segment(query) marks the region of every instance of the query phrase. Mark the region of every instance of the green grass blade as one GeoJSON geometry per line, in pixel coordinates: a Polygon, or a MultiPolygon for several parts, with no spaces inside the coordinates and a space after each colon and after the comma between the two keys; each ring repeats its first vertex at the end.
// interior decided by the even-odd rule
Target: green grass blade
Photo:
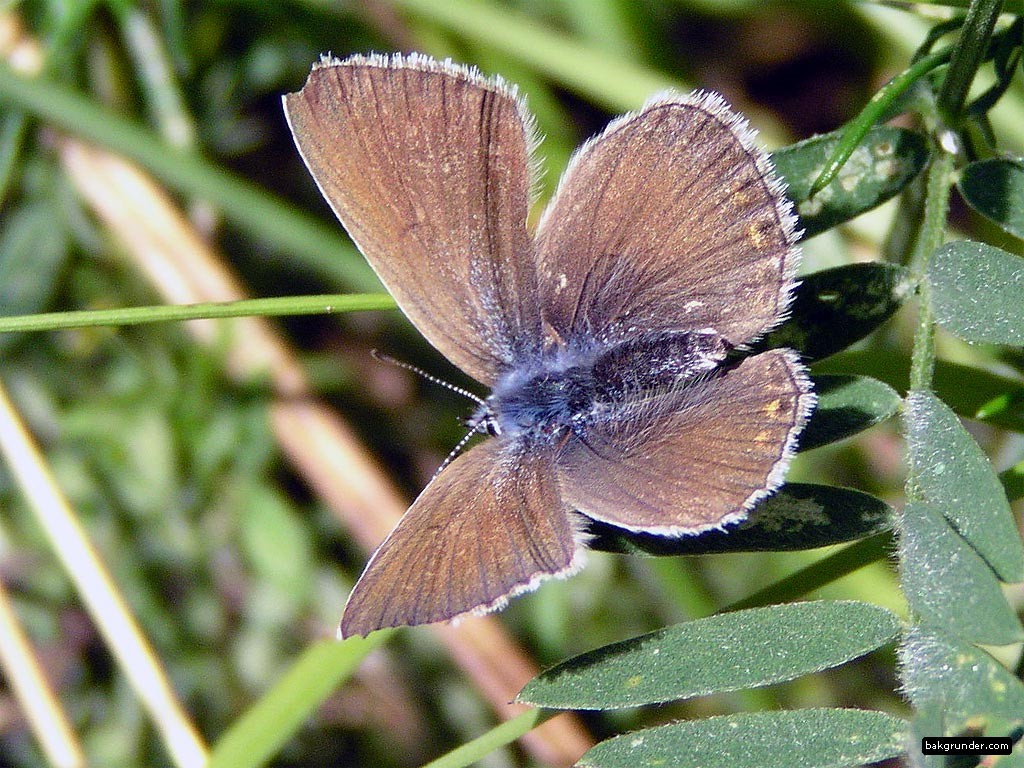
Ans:
{"type": "Polygon", "coordinates": [[[267,764],[290,739],[304,722],[341,683],[351,675],[368,653],[383,643],[393,633],[381,630],[368,638],[350,638],[344,641],[323,641],[309,648],[259,702],[233,724],[212,749],[207,768],[253,768],[267,764]]]}
{"type": "Polygon", "coordinates": [[[196,154],[178,150],[162,141],[146,128],[108,111],[88,98],[53,81],[22,77],[0,61],[0,103],[13,104],[70,134],[96,143],[137,162],[178,192],[210,201],[248,232],[301,261],[308,267],[355,291],[368,292],[380,290],[380,284],[361,255],[343,236],[340,226],[335,227],[310,217],[262,189],[220,168],[196,154]]]}

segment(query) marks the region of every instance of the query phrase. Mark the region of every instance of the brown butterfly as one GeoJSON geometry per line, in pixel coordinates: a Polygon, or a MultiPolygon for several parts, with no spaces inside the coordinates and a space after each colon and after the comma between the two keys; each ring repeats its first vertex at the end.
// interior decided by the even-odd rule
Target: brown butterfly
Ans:
{"type": "Polygon", "coordinates": [[[777,489],[815,400],[806,371],[793,351],[775,350],[744,358],[735,352],[781,321],[791,300],[798,257],[796,219],[767,155],[756,147],[746,122],[713,93],[664,94],[615,121],[577,151],[534,234],[527,229],[536,139],[532,118],[512,86],[465,67],[420,56],[369,56],[321,60],[301,91],[283,98],[288,120],[302,157],[338,217],[412,323],[453,363],[492,390],[471,423],[492,436],[459,455],[427,486],[370,561],[348,600],[339,632],[344,636],[492,611],[547,578],[567,576],[581,565],[582,515],[626,529],[670,536],[694,534],[741,520],[755,502],[777,489]]]}

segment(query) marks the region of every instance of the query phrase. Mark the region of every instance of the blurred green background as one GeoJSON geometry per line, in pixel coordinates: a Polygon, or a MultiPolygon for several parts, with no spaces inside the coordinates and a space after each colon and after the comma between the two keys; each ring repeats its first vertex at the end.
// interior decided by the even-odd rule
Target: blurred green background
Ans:
{"type": "MultiPolygon", "coordinates": [[[[471,64],[519,84],[543,134],[541,203],[549,196],[575,146],[664,87],[717,89],[761,130],[761,143],[771,149],[843,125],[909,57],[936,19],[871,4],[660,0],[382,1],[34,2],[0,2],[6,25],[16,18],[41,47],[44,77],[135,125],[154,142],[189,151],[253,185],[245,194],[229,189],[227,207],[209,204],[202,175],[156,173],[211,239],[253,297],[372,290],[375,281],[330,214],[294,149],[280,106],[280,95],[298,89],[320,53],[418,51],[471,64]],[[287,201],[295,218],[247,221],[244,209],[262,204],[260,196],[287,201]]],[[[224,354],[199,347],[180,325],[0,335],[0,376],[150,640],[202,736],[213,743],[313,641],[334,631],[346,593],[367,557],[283,461],[266,418],[270,392],[261,382],[235,383],[224,373],[224,354]]],[[[35,120],[3,101],[0,90],[0,314],[157,304],[162,301],[77,194],[54,149],[54,131],[93,130],[75,108],[38,93],[65,121],[35,120]]],[[[394,311],[282,320],[320,394],[339,410],[410,499],[462,435],[468,402],[369,356],[374,347],[462,386],[476,387],[422,341],[399,313],[394,311]]],[[[500,618],[542,667],[593,647],[691,617],[704,616],[824,556],[813,552],[656,559],[594,554],[582,574],[515,600],[500,618]]],[[[5,468],[0,465],[0,565],[4,581],[94,765],[166,765],[168,756],[73,592],[5,468]]],[[[317,712],[274,765],[417,765],[475,736],[494,722],[488,707],[425,630],[406,630],[317,712]]],[[[879,653],[842,668],[768,689],[647,710],[594,715],[585,721],[595,739],[641,725],[747,708],[861,706],[900,712],[891,654],[879,653]]],[[[856,487],[898,503],[903,477],[896,428],[887,423],[851,441],[799,456],[789,478],[856,487]]],[[[804,271],[875,258],[895,209],[889,205],[805,243],[804,271]]],[[[858,598],[903,611],[893,574],[879,562],[816,592],[816,596],[858,598]]],[[[38,766],[43,759],[9,692],[0,688],[0,763],[38,766]]],[[[901,313],[863,346],[870,354],[906,356],[911,330],[901,313]]],[[[1024,98],[1014,92],[997,117],[1008,145],[1022,146],[1024,98]]],[[[998,460],[1019,451],[1019,441],[982,428],[975,433],[998,460]]],[[[488,766],[529,764],[531,758],[516,748],[489,756],[488,766]]],[[[978,353],[944,338],[944,355],[979,363],[978,353]]],[[[979,226],[965,211],[955,210],[962,227],[979,226]]]]}

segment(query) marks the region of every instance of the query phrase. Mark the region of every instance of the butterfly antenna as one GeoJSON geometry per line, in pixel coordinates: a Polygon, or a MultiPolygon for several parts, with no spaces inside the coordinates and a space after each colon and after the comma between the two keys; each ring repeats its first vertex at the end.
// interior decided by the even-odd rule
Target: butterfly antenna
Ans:
{"type": "Polygon", "coordinates": [[[468,422],[469,430],[449,453],[432,476],[431,481],[435,478],[458,456],[474,434],[481,431],[481,426],[492,412],[486,400],[463,388],[459,387],[432,375],[413,365],[396,359],[377,350],[371,350],[372,357],[391,364],[414,373],[431,382],[464,396],[480,405],[483,409],[468,422]]]}
{"type": "Polygon", "coordinates": [[[477,395],[467,390],[430,374],[415,366],[400,360],[394,358],[377,350],[371,350],[371,354],[375,359],[392,364],[398,367],[414,373],[420,376],[426,380],[450,390],[467,398],[486,408],[487,406],[486,401],[477,395]]]}
{"type": "Polygon", "coordinates": [[[481,419],[470,423],[471,428],[449,453],[431,477],[431,482],[460,454],[462,450],[469,441],[479,430],[479,426],[481,419]]]}

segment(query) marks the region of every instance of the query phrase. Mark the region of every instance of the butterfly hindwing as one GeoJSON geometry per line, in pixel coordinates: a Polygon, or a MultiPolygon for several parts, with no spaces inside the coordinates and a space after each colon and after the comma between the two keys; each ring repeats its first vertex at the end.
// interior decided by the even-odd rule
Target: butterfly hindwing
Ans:
{"type": "Polygon", "coordinates": [[[426,487],[391,534],[376,551],[349,598],[341,624],[342,636],[365,635],[375,629],[448,620],[469,612],[484,612],[501,607],[509,596],[534,589],[542,579],[569,574],[577,566],[576,545],[568,511],[559,496],[550,455],[510,441],[495,439],[479,444],[457,458],[426,487]]]}
{"type": "Polygon", "coordinates": [[[692,534],[741,519],[755,502],[781,485],[797,436],[815,403],[806,370],[790,351],[774,350],[749,358],[735,367],[646,399],[623,403],[592,424],[581,438],[569,440],[556,460],[563,498],[585,515],[624,528],[666,535],[692,534]]]}

